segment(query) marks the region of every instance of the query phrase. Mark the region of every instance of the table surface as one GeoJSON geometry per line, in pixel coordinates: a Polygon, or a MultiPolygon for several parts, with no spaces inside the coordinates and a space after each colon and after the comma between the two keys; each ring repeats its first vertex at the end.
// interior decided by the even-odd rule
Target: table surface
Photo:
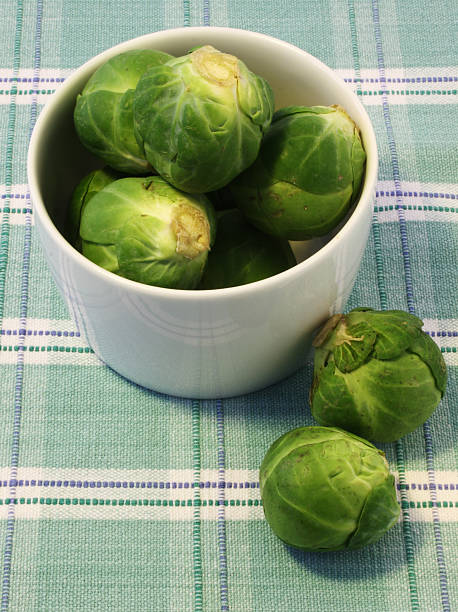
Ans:
{"type": "Polygon", "coordinates": [[[435,611],[455,610],[458,603],[457,340],[457,136],[457,6],[453,0],[264,0],[165,0],[125,2],[118,0],[13,0],[0,3],[0,217],[0,530],[2,577],[1,610],[29,611],[138,610],[269,612],[278,610],[435,611]],[[377,544],[359,551],[321,554],[294,552],[274,537],[262,515],[257,469],[271,441],[293,427],[313,424],[307,399],[312,373],[311,361],[294,376],[268,389],[246,396],[220,401],[191,401],[159,395],[129,383],[100,363],[74,325],[52,279],[39,247],[26,175],[26,155],[30,134],[40,110],[63,80],[90,57],[121,41],[156,30],[195,25],[229,26],[267,33],[303,48],[336,70],[366,105],[378,138],[380,168],[370,237],[357,281],[345,310],[361,305],[384,309],[399,308],[417,314],[442,351],[450,374],[447,392],[435,413],[425,425],[396,443],[382,445],[396,480],[402,519],[377,544]]]}

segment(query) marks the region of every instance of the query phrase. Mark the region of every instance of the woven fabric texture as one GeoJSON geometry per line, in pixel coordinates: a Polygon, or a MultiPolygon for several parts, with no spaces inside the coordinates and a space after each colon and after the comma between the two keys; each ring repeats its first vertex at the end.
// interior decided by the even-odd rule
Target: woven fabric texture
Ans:
{"type": "Polygon", "coordinates": [[[458,609],[458,478],[457,303],[458,221],[457,6],[453,0],[269,0],[248,2],[240,0],[12,0],[0,3],[0,501],[1,609],[20,612],[112,610],[273,612],[278,611],[446,611],[458,609]],[[213,401],[186,400],[160,395],[127,382],[100,362],[78,332],[50,274],[38,241],[26,172],[27,143],[39,112],[61,82],[86,60],[117,43],[152,31],[195,25],[228,26],[270,34],[306,50],[338,72],[366,106],[378,139],[380,166],[371,231],[363,262],[346,310],[362,305],[385,309],[398,308],[417,314],[445,357],[449,376],[447,391],[437,410],[425,425],[396,443],[381,445],[396,478],[401,520],[377,544],[359,551],[317,554],[294,551],[278,541],[263,518],[257,471],[266,450],[279,435],[294,427],[313,424],[308,401],[313,362],[285,381],[249,396],[213,401]]]}

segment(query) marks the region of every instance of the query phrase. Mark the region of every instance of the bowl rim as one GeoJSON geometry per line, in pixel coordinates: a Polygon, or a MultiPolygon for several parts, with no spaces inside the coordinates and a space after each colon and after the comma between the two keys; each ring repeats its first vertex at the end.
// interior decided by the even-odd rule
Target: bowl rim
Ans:
{"type": "Polygon", "coordinates": [[[276,285],[280,286],[318,266],[351,231],[353,227],[366,212],[374,196],[378,170],[378,159],[377,144],[373,125],[365,108],[356,95],[336,72],[323,62],[303,49],[292,44],[270,35],[243,29],[217,26],[192,26],[159,30],[124,41],[102,51],[75,69],[56,90],[41,110],[32,132],[27,152],[27,175],[33,211],[48,234],[52,234],[67,257],[74,260],[91,275],[127,291],[156,298],[197,301],[216,301],[223,299],[236,298],[265,290],[269,291],[276,285]],[[57,228],[50,216],[41,196],[37,173],[36,163],[43,138],[42,132],[54,109],[72,87],[74,82],[79,80],[83,72],[92,72],[104,61],[117,54],[133,48],[139,48],[144,41],[149,45],[156,40],[165,42],[170,34],[188,36],[192,33],[205,35],[210,31],[219,31],[249,38],[263,40],[289,49],[304,56],[309,62],[325,73],[341,88],[348,87],[347,95],[351,96],[363,120],[358,120],[358,126],[362,135],[366,152],[366,166],[362,189],[354,209],[343,225],[330,240],[305,260],[286,270],[267,278],[243,285],[218,289],[194,290],[166,288],[145,284],[122,277],[102,268],[85,257],[68,242],[57,228]]]}

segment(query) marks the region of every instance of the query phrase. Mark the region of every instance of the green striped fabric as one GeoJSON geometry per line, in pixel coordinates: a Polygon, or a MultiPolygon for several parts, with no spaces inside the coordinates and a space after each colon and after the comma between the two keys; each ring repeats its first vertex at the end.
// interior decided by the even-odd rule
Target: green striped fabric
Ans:
{"type": "Polygon", "coordinates": [[[457,387],[458,355],[457,268],[458,254],[457,90],[456,1],[396,0],[153,0],[12,0],[0,3],[0,472],[1,610],[22,612],[126,610],[236,612],[404,611],[443,612],[458,609],[458,392],[457,387]],[[196,25],[227,26],[268,33],[306,50],[336,70],[367,108],[379,142],[380,166],[370,237],[356,284],[346,307],[399,308],[417,314],[443,353],[449,372],[448,390],[439,407],[426,424],[396,443],[382,445],[395,478],[402,518],[378,543],[361,551],[317,554],[294,551],[274,537],[263,517],[257,471],[268,446],[288,429],[313,423],[308,404],[312,362],[286,381],[248,396],[214,401],[187,400],[160,395],[129,383],[103,365],[81,337],[51,277],[38,242],[26,174],[26,156],[31,130],[44,104],[69,74],[92,56],[117,43],[155,30],[196,25]]]}

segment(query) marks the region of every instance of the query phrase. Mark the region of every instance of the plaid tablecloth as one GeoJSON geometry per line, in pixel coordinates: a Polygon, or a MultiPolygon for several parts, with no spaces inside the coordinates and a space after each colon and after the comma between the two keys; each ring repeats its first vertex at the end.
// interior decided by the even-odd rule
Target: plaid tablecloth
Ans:
{"type": "Polygon", "coordinates": [[[11,0],[0,2],[0,475],[1,609],[21,612],[113,610],[273,612],[277,611],[442,611],[458,609],[457,310],[458,215],[457,12],[456,0],[154,0],[11,0]],[[261,392],[223,401],[190,401],[159,395],[129,383],[101,364],[79,334],[53,282],[38,243],[26,176],[26,155],[31,129],[44,103],[66,77],[90,57],[119,42],[148,32],[186,25],[230,26],[268,33],[303,48],[335,69],[366,105],[378,137],[380,167],[370,240],[347,310],[358,305],[409,310],[424,319],[425,328],[441,348],[450,373],[447,394],[428,423],[399,442],[383,446],[396,479],[402,519],[377,545],[356,552],[327,554],[295,553],[274,537],[262,515],[257,469],[271,441],[290,428],[313,423],[307,400],[312,363],[287,380],[261,392]]]}

